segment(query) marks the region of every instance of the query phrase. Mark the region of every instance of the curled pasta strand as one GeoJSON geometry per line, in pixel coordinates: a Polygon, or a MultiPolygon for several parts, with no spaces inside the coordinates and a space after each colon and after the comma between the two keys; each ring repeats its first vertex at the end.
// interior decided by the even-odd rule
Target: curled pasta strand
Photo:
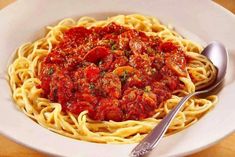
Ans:
{"type": "MultiPolygon", "coordinates": [[[[207,60],[207,58],[201,55],[202,47],[198,44],[182,37],[175,31],[173,27],[162,25],[157,18],[136,14],[130,15],[120,15],[108,18],[107,20],[102,20],[98,21],[90,17],[82,17],[78,20],[74,20],[69,18],[63,20],[55,26],[47,26],[48,32],[46,36],[32,43],[27,43],[19,47],[16,58],[12,64],[8,67],[9,81],[13,92],[12,96],[18,108],[35,121],[44,127],[52,131],[62,135],[81,140],[103,143],[134,143],[138,142],[142,139],[161,121],[164,116],[168,114],[173,107],[176,106],[183,96],[196,90],[204,86],[215,79],[216,70],[212,63],[207,60]],[[152,35],[160,37],[164,41],[170,41],[176,44],[184,50],[186,54],[190,59],[187,65],[187,76],[180,78],[181,83],[185,85],[184,89],[174,91],[173,96],[165,102],[161,104],[152,117],[140,121],[130,120],[121,122],[107,121],[98,122],[90,119],[87,115],[87,111],[81,112],[79,116],[63,112],[60,104],[51,102],[47,99],[41,96],[42,90],[36,87],[40,82],[37,75],[41,68],[40,61],[52,51],[53,46],[59,42],[63,36],[63,32],[73,27],[81,26],[89,28],[95,26],[107,26],[111,21],[124,26],[146,32],[147,35],[152,35]]],[[[183,107],[171,124],[166,134],[169,135],[184,129],[195,123],[206,113],[214,107],[218,100],[217,96],[213,95],[206,98],[202,98],[192,97],[183,107]]]]}

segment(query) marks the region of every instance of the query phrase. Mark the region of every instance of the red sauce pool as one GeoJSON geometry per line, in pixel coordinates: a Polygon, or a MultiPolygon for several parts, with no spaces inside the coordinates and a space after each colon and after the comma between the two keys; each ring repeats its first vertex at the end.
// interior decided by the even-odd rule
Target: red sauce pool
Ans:
{"type": "Polygon", "coordinates": [[[62,105],[63,111],[68,111],[76,115],[88,109],[88,115],[91,119],[98,120],[112,120],[116,121],[133,120],[139,120],[150,117],[154,114],[159,105],[171,97],[174,90],[183,88],[178,77],[186,75],[186,57],[183,51],[171,42],[163,42],[160,38],[152,36],[148,36],[143,32],[121,26],[114,23],[112,23],[104,27],[95,27],[88,29],[81,27],[77,27],[67,30],[59,44],[55,45],[51,52],[46,56],[42,62],[39,78],[41,82],[40,88],[44,91],[44,96],[54,102],[58,102],[62,105]]]}

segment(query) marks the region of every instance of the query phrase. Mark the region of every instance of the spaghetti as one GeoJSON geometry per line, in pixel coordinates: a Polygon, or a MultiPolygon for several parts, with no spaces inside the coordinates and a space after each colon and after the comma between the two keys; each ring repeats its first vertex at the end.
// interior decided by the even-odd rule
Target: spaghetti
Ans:
{"type": "MultiPolygon", "coordinates": [[[[76,21],[72,19],[65,19],[52,27],[48,27],[48,32],[46,36],[32,43],[27,43],[21,46],[17,51],[17,57],[9,67],[8,72],[10,85],[13,92],[13,96],[18,108],[31,118],[44,127],[57,133],[76,139],[102,143],[134,143],[139,141],[158,124],[161,120],[180,100],[185,95],[203,87],[214,80],[216,75],[216,70],[212,63],[204,56],[200,54],[202,50],[201,46],[189,40],[183,38],[173,30],[163,25],[155,18],[135,14],[131,15],[120,15],[109,18],[107,20],[99,21],[89,17],[83,17],[76,21]],[[85,75],[93,84],[87,88],[83,88],[79,95],[86,94],[99,87],[103,90],[92,94],[97,97],[99,92],[99,101],[107,104],[107,99],[103,100],[104,95],[109,98],[108,100],[115,99],[111,104],[119,103],[126,93],[138,93],[145,98],[142,106],[137,100],[137,105],[147,110],[142,114],[133,113],[133,108],[123,107],[129,102],[124,100],[124,105],[115,108],[109,105],[112,110],[112,115],[110,112],[99,114],[108,106],[102,107],[95,107],[95,113],[91,114],[91,109],[86,102],[92,98],[90,97],[77,98],[85,101],[81,104],[79,101],[79,107],[82,105],[87,107],[80,110],[72,105],[77,101],[70,98],[65,99],[63,95],[70,95],[74,92],[79,92],[79,89],[73,88],[70,93],[63,90],[58,97],[58,81],[64,81],[64,89],[71,89],[66,78],[68,73],[74,73],[74,71],[65,72],[61,67],[71,68],[72,58],[66,58],[66,64],[61,64],[60,60],[65,58],[63,57],[56,58],[54,52],[67,52],[66,43],[71,46],[74,36],[70,36],[68,32],[75,31],[82,33],[75,28],[83,28],[86,30],[98,29],[102,30],[111,27],[118,27],[118,35],[123,34],[127,31],[131,31],[143,36],[144,40],[149,40],[162,43],[161,51],[172,51],[164,64],[171,68],[162,72],[170,73],[168,79],[164,79],[164,74],[160,74],[163,78],[157,78],[159,83],[168,81],[168,94],[164,93],[156,93],[165,86],[160,85],[152,86],[155,82],[144,81],[149,83],[144,84],[129,82],[137,76],[141,75],[145,76],[145,72],[140,69],[146,70],[145,61],[151,58],[150,53],[157,51],[148,47],[140,52],[140,44],[128,37],[129,50],[131,54],[122,54],[123,49],[114,44],[116,42],[108,43],[109,47],[103,37],[97,41],[96,48],[87,48],[90,46],[83,46],[84,52],[75,45],[76,48],[67,51],[72,54],[79,53],[75,61],[76,68],[81,68],[79,75],[74,74],[75,82],[80,81],[79,88],[83,87],[87,82],[82,82],[80,76],[85,75]],[[109,55],[120,59],[116,67],[111,65],[105,67],[103,59],[109,55]],[[54,77],[54,84],[49,83],[44,79],[49,79],[54,77]],[[141,57],[144,58],[142,67],[138,67],[141,57]],[[78,66],[79,59],[87,61],[78,66]],[[103,68],[106,73],[101,74],[99,70],[103,68]],[[149,55],[141,54],[143,51],[148,51],[149,55]],[[97,80],[94,80],[94,76],[98,73],[97,80]],[[115,116],[118,110],[120,117],[115,116]],[[146,109],[146,106],[151,103],[153,104],[146,109]],[[69,42],[63,42],[67,37],[69,42]],[[99,77],[102,83],[96,83],[95,81],[99,82],[99,77]],[[83,71],[92,71],[91,74],[83,71]],[[159,95],[169,95],[167,96],[159,97],[159,95]],[[137,71],[142,71],[139,75],[137,71]],[[160,103],[155,103],[157,99],[160,103]],[[176,62],[177,58],[181,59],[176,62]],[[113,83],[114,87],[110,88],[113,83]]],[[[193,97],[183,107],[171,124],[167,132],[168,135],[179,131],[195,123],[217,103],[217,96],[213,95],[206,98],[201,98],[193,97]]],[[[156,69],[150,75],[156,72],[158,66],[158,64],[150,70],[156,69]]],[[[109,38],[110,42],[110,34],[106,34],[109,38]]]]}

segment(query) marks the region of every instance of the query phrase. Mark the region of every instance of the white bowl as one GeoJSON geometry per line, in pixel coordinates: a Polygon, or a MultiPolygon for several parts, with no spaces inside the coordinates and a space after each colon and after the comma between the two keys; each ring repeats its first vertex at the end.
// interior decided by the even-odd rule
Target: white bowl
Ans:
{"type": "Polygon", "coordinates": [[[230,63],[224,87],[219,94],[219,102],[215,108],[194,125],[183,131],[163,139],[160,144],[149,156],[180,156],[189,154],[200,150],[209,146],[231,133],[235,130],[235,106],[233,101],[235,94],[235,69],[234,71],[235,63],[235,17],[228,11],[210,1],[184,0],[179,1],[177,0],[166,1],[162,0],[157,1],[151,0],[101,0],[97,1],[91,0],[80,0],[60,1],[54,0],[46,1],[36,0],[32,1],[20,0],[0,11],[0,21],[1,25],[0,34],[0,122],[0,132],[18,142],[30,147],[50,154],[63,156],[100,157],[126,157],[135,145],[131,144],[118,145],[112,144],[99,144],[81,141],[76,140],[59,135],[48,130],[37,124],[17,109],[11,97],[11,93],[8,82],[5,78],[10,57],[16,48],[22,44],[36,39],[42,37],[44,33],[44,27],[55,23],[64,18],[69,17],[92,16],[98,19],[113,15],[122,14],[137,13],[154,16],[160,19],[163,23],[173,25],[182,34],[186,37],[203,44],[207,43],[213,40],[221,41],[227,48],[229,52],[230,63]]]}

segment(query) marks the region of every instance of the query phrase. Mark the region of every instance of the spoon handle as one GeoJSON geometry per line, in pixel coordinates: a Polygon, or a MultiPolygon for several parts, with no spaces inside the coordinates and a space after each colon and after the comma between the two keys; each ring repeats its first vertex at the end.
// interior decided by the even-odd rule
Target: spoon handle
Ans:
{"type": "Polygon", "coordinates": [[[161,138],[162,138],[169,126],[171,122],[177,114],[187,100],[191,97],[200,93],[196,92],[195,92],[188,95],[181,99],[181,101],[168,113],[154,129],[138,144],[132,151],[130,155],[132,157],[140,157],[152,150],[159,142],[161,138]]]}

